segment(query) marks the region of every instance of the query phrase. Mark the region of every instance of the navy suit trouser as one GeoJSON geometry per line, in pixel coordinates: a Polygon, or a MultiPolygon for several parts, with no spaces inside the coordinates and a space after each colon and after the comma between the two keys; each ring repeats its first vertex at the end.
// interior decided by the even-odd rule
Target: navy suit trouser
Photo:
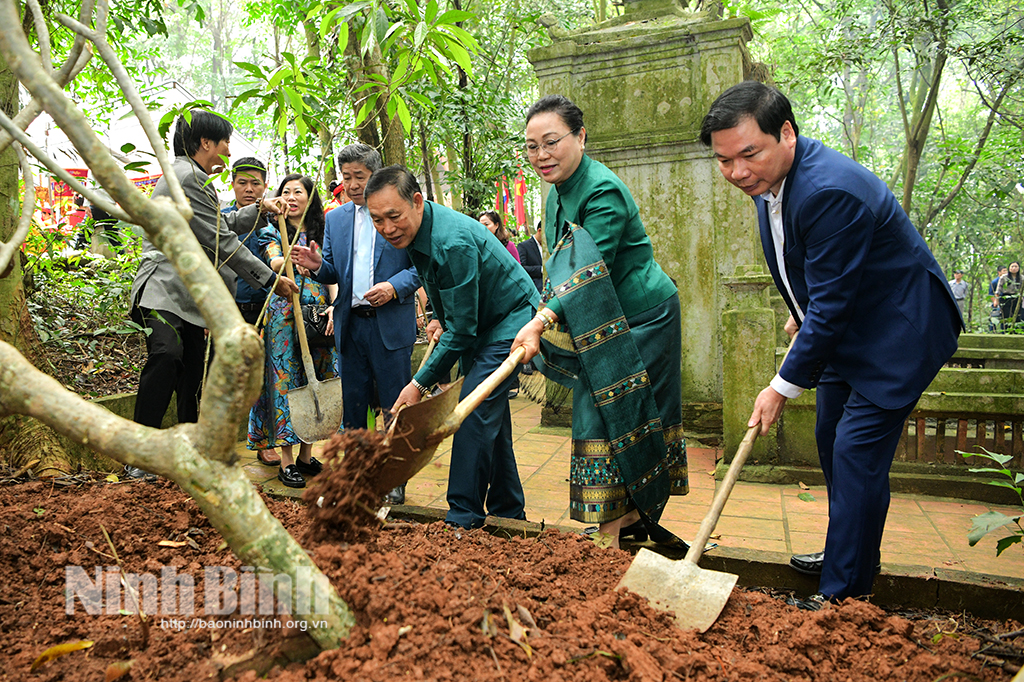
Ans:
{"type": "Polygon", "coordinates": [[[905,421],[917,402],[895,410],[883,409],[870,402],[834,373],[827,370],[816,388],[817,415],[815,432],[820,462],[825,476],[829,503],[829,521],[819,591],[827,597],[838,599],[871,594],[890,497],[889,472],[905,421]]]}
{"type": "MultiPolygon", "coordinates": [[[[511,414],[507,393],[518,373],[518,366],[514,373],[497,387],[483,403],[467,417],[453,439],[447,500],[450,508],[445,520],[466,528],[483,527],[486,514],[504,518],[525,519],[525,499],[513,451],[511,414]]],[[[469,367],[463,367],[465,374],[460,400],[464,398],[495,370],[509,355],[512,340],[504,340],[485,346],[477,353],[469,367]]]]}
{"type": "Polygon", "coordinates": [[[364,318],[352,315],[349,320],[339,355],[340,373],[343,389],[343,423],[346,428],[366,428],[368,408],[376,390],[380,405],[385,411],[390,409],[403,389],[411,380],[412,345],[395,350],[388,350],[383,343],[379,328],[379,317],[364,318]]]}

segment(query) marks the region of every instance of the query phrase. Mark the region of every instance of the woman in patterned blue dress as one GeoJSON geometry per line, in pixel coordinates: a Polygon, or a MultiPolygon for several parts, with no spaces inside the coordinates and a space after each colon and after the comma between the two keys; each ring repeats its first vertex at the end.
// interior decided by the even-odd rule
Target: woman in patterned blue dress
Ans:
{"type": "MultiPolygon", "coordinates": [[[[322,470],[322,464],[311,456],[311,445],[302,442],[293,431],[286,393],[307,384],[296,332],[291,298],[272,295],[263,334],[267,367],[263,392],[250,412],[247,447],[251,450],[281,448],[281,466],[278,479],[287,487],[300,488],[306,486],[303,475],[314,476],[322,470]],[[294,457],[293,448],[299,444],[298,459],[294,457]]],[[[312,242],[323,243],[324,219],[321,200],[311,178],[298,174],[290,174],[283,179],[276,196],[284,197],[288,203],[287,224],[289,240],[295,240],[298,233],[296,244],[304,246],[312,242]]],[[[304,268],[298,267],[294,278],[300,288],[301,304],[332,304],[337,295],[337,286],[317,283],[304,268]]],[[[278,272],[284,265],[281,235],[277,229],[265,228],[260,234],[260,244],[271,267],[278,272]]],[[[333,345],[310,349],[318,380],[325,380],[336,376],[336,351],[333,345]]],[[[330,319],[328,334],[333,334],[333,308],[327,308],[330,319]]]]}

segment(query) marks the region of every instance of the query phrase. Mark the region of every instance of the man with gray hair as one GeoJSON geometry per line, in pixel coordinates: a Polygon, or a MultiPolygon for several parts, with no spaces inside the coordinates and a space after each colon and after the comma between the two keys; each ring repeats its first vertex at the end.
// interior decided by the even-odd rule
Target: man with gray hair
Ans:
{"type": "MultiPolygon", "coordinates": [[[[509,355],[516,332],[532,318],[540,298],[528,274],[497,239],[472,218],[424,199],[414,175],[402,166],[390,166],[374,173],[364,192],[377,231],[395,248],[409,253],[433,307],[435,318],[427,326],[428,337],[438,341],[434,353],[404,388],[391,408],[394,414],[401,405],[414,405],[437,383],[446,381],[456,362],[464,379],[459,399],[463,399],[484,382],[509,355]]],[[[514,455],[508,390],[515,376],[515,372],[498,385],[464,421],[453,437],[447,499],[450,508],[445,522],[469,529],[483,526],[486,515],[525,520],[525,501],[514,455]]]]}
{"type": "MultiPolygon", "coordinates": [[[[415,293],[420,286],[416,271],[406,253],[393,247],[376,232],[366,208],[363,190],[372,173],[382,167],[381,155],[369,145],[357,143],[343,147],[338,156],[338,166],[349,202],[329,212],[326,217],[323,252],[318,254],[316,245],[293,248],[295,262],[311,270],[318,282],[339,285],[338,299],[334,303],[335,340],[339,353],[344,405],[343,422],[346,428],[367,428],[367,411],[376,389],[381,407],[390,407],[411,379],[411,354],[416,335],[415,293]]],[[[387,494],[391,504],[404,504],[405,492],[402,486],[387,494]]]]}

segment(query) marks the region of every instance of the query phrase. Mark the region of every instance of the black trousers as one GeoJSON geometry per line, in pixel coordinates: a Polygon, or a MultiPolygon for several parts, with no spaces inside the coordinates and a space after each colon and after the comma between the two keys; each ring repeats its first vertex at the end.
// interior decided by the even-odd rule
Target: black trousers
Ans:
{"type": "Polygon", "coordinates": [[[187,322],[167,311],[156,311],[136,306],[132,311],[132,319],[137,323],[152,330],[146,339],[148,359],[141,373],[134,414],[134,422],[159,429],[173,394],[177,394],[177,415],[179,423],[197,422],[204,364],[205,328],[187,322]]]}

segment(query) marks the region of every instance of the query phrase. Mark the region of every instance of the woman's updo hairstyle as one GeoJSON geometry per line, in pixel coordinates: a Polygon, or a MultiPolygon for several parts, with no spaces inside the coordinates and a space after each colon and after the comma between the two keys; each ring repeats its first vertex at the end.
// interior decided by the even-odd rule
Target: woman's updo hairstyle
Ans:
{"type": "Polygon", "coordinates": [[[549,112],[556,113],[566,124],[572,133],[576,134],[584,125],[582,110],[569,99],[562,94],[552,94],[544,97],[535,102],[528,110],[526,116],[526,124],[536,115],[549,112]]]}

